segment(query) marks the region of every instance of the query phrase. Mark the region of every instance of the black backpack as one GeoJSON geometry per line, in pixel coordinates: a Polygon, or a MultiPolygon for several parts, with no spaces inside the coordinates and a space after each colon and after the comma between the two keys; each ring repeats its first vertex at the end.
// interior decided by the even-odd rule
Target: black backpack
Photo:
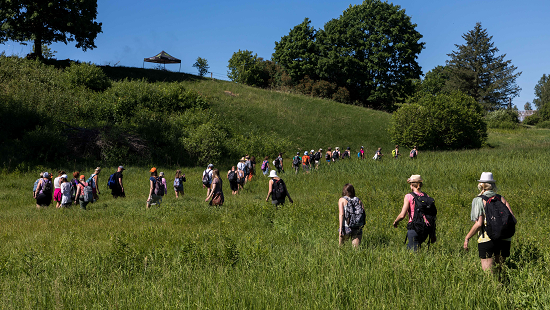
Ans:
{"type": "Polygon", "coordinates": [[[363,206],[361,202],[357,197],[351,198],[344,196],[344,197],[348,202],[344,208],[344,218],[348,224],[348,227],[352,229],[356,229],[360,228],[364,226],[366,222],[366,215],[363,206]]]}
{"type": "Polygon", "coordinates": [[[412,221],[407,225],[407,229],[414,230],[417,234],[417,239],[418,243],[422,243],[430,236],[435,232],[436,226],[436,220],[437,210],[435,204],[435,200],[426,194],[424,196],[420,196],[411,191],[411,195],[413,195],[415,203],[414,213],[412,221]]]}
{"type": "Polygon", "coordinates": [[[209,174],[205,169],[204,174],[202,178],[202,181],[203,185],[208,186],[210,184],[209,179],[209,174]]]}
{"type": "Polygon", "coordinates": [[[338,159],[340,154],[339,153],[338,151],[334,151],[332,154],[332,158],[334,159],[338,159]]]}
{"type": "Polygon", "coordinates": [[[492,240],[506,239],[512,237],[515,233],[516,220],[508,208],[502,201],[500,195],[496,195],[490,198],[481,194],[480,197],[486,202],[484,207],[485,213],[485,219],[486,225],[481,226],[487,233],[488,237],[492,240]]]}
{"type": "Polygon", "coordinates": [[[154,194],[160,196],[164,196],[165,192],[165,188],[163,183],[162,182],[162,178],[158,177],[156,178],[155,179],[154,190],[154,194]]]}
{"type": "Polygon", "coordinates": [[[274,161],[275,168],[276,167],[280,167],[280,160],[278,156],[274,161]]]}
{"type": "Polygon", "coordinates": [[[276,201],[277,200],[283,200],[286,196],[286,187],[284,181],[281,179],[280,179],[273,182],[272,193],[272,194],[276,201]]]}
{"type": "Polygon", "coordinates": [[[300,158],[299,156],[295,156],[293,159],[293,166],[297,167],[298,166],[300,165],[300,158]]]}
{"type": "Polygon", "coordinates": [[[320,152],[316,152],[314,156],[314,158],[317,162],[318,161],[321,159],[321,154],[320,152]]]}
{"type": "Polygon", "coordinates": [[[228,180],[231,182],[236,182],[237,180],[237,176],[235,172],[236,171],[230,171],[228,175],[228,180]]]}
{"type": "Polygon", "coordinates": [[[47,180],[49,181],[44,181],[43,180],[42,189],[43,194],[47,195],[51,195],[52,191],[52,186],[51,181],[47,180]]]}

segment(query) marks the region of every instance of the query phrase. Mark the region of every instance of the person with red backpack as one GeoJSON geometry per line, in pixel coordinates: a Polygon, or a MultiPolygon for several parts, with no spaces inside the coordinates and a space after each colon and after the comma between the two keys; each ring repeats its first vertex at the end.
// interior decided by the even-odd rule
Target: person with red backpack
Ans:
{"type": "Polygon", "coordinates": [[[355,196],[355,191],[353,185],[346,183],[342,191],[342,197],[338,200],[339,218],[339,245],[343,245],[346,240],[351,239],[353,247],[357,247],[360,245],[363,231],[362,230],[366,221],[366,217],[363,204],[359,198],[355,196]]]}
{"type": "Polygon", "coordinates": [[[284,205],[286,196],[292,204],[293,201],[289,194],[285,184],[283,180],[278,177],[275,170],[271,170],[269,177],[271,178],[268,183],[268,193],[266,199],[268,203],[270,195],[272,199],[272,204],[276,207],[280,205],[284,205]]]}
{"type": "Polygon", "coordinates": [[[468,250],[468,241],[478,232],[478,250],[481,261],[482,270],[492,272],[495,265],[499,271],[507,257],[510,255],[511,239],[515,232],[516,220],[510,207],[508,201],[496,193],[496,187],[492,172],[483,172],[478,182],[478,189],[482,192],[472,200],[471,219],[474,223],[472,227],[465,238],[463,246],[465,250],[468,250]]]}
{"type": "Polygon", "coordinates": [[[415,251],[419,249],[424,241],[428,238],[428,244],[436,242],[436,233],[435,235],[437,209],[435,207],[435,200],[420,190],[423,184],[423,180],[420,175],[412,175],[407,180],[411,189],[411,193],[405,195],[402,210],[393,223],[393,227],[397,228],[400,221],[404,219],[407,214],[409,219],[407,226],[407,233],[405,241],[408,239],[407,249],[415,251]]]}

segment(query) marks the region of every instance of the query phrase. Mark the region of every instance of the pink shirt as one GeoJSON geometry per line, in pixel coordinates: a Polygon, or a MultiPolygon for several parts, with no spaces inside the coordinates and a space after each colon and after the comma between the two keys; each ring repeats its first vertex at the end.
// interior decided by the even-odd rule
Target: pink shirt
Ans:
{"type": "MultiPolygon", "coordinates": [[[[406,195],[405,198],[407,198],[409,202],[409,211],[408,209],[409,221],[407,222],[412,222],[412,221],[414,214],[415,205],[414,196],[410,193],[406,195]]],[[[425,194],[421,192],[420,192],[416,195],[420,196],[424,196],[425,194]]]]}

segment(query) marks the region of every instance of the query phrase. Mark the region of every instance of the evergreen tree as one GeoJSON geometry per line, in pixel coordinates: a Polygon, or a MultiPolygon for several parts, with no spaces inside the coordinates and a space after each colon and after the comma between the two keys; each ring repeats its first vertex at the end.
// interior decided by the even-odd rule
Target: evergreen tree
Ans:
{"type": "Polygon", "coordinates": [[[450,71],[450,78],[446,85],[447,90],[459,90],[473,97],[477,102],[481,103],[486,111],[491,111],[507,106],[510,99],[518,96],[521,89],[516,83],[516,79],[521,75],[521,72],[514,73],[517,68],[511,64],[511,60],[504,60],[506,54],[500,55],[496,54],[500,51],[494,45],[492,41],[492,36],[488,35],[487,30],[482,28],[481,23],[476,23],[475,28],[462,36],[467,43],[461,45],[455,44],[457,50],[447,55],[452,58],[446,62],[450,71]]]}
{"type": "Polygon", "coordinates": [[[540,116],[542,120],[550,120],[550,75],[543,74],[543,75],[535,87],[535,98],[533,102],[537,108],[537,112],[540,116]]]}

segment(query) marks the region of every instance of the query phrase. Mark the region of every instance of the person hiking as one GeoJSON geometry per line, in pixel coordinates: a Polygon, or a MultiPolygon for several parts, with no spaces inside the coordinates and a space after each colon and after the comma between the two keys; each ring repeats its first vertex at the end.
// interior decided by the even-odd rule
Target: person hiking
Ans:
{"type": "Polygon", "coordinates": [[[328,165],[329,164],[330,164],[332,160],[332,154],[331,147],[328,147],[326,152],[325,155],[325,159],[328,165]]]}
{"type": "MultiPolygon", "coordinates": [[[[148,198],[146,202],[146,209],[148,209],[153,205],[160,205],[162,201],[162,196],[159,192],[155,192],[156,185],[157,181],[162,183],[162,178],[158,177],[157,170],[154,166],[150,170],[151,175],[150,173],[149,183],[150,187],[149,188],[148,198]]],[[[162,192],[164,192],[164,189],[162,189],[162,192]]]]}
{"type": "Polygon", "coordinates": [[[321,147],[318,151],[319,152],[316,152],[314,156],[315,164],[315,165],[316,170],[319,166],[320,161],[322,156],[322,151],[323,151],[321,147]]]}
{"type": "Polygon", "coordinates": [[[244,171],[238,168],[237,167],[237,172],[236,170],[237,175],[237,179],[238,189],[239,191],[244,189],[245,180],[245,176],[244,171]]]}
{"type": "Polygon", "coordinates": [[[61,176],[61,187],[60,185],[62,196],[61,205],[63,208],[67,208],[71,206],[73,202],[71,195],[71,182],[67,180],[68,176],[65,174],[61,176]]]}
{"type": "Polygon", "coordinates": [[[219,206],[223,205],[224,201],[224,197],[222,185],[223,184],[221,178],[219,177],[219,173],[218,169],[214,169],[212,172],[212,190],[210,191],[210,195],[204,200],[207,201],[211,198],[213,199],[209,202],[209,205],[214,205],[219,206]]]}
{"type": "Polygon", "coordinates": [[[97,166],[94,172],[90,177],[91,184],[93,192],[94,201],[98,200],[99,198],[98,194],[100,194],[99,187],[99,175],[101,171],[101,168],[97,166]]]}
{"type": "Polygon", "coordinates": [[[159,175],[159,179],[161,179],[163,185],[164,191],[164,195],[168,194],[167,193],[167,189],[165,176],[164,172],[160,172],[159,175]]]}
{"type": "Polygon", "coordinates": [[[392,156],[396,159],[398,159],[399,154],[400,155],[399,151],[399,147],[400,146],[396,145],[394,150],[392,150],[392,156]]]}
{"type": "Polygon", "coordinates": [[[52,181],[50,180],[50,176],[49,172],[44,172],[43,177],[38,183],[35,191],[34,196],[36,200],[36,206],[38,209],[42,207],[46,207],[50,205],[52,200],[52,181]]]}
{"type": "Polygon", "coordinates": [[[382,152],[382,148],[378,148],[374,156],[373,155],[373,159],[377,160],[381,160],[383,156],[382,152]]]}
{"type": "MultiPolygon", "coordinates": [[[[396,228],[398,227],[398,223],[408,215],[407,233],[406,240],[408,239],[407,249],[417,251],[426,238],[428,238],[428,243],[432,243],[436,242],[435,227],[435,222],[430,223],[433,227],[427,236],[419,236],[413,225],[413,221],[415,218],[415,212],[419,208],[415,209],[417,199],[414,198],[419,197],[428,197],[421,189],[423,184],[423,180],[420,175],[410,175],[412,176],[406,180],[409,184],[411,192],[405,195],[403,205],[401,211],[392,224],[396,228]]],[[[421,220],[425,222],[429,220],[425,217],[430,215],[424,215],[421,220]]]]}
{"type": "Polygon", "coordinates": [[[269,172],[269,156],[265,156],[264,160],[261,165],[261,169],[263,173],[263,174],[267,176],[269,172]]]}
{"type": "Polygon", "coordinates": [[[245,183],[247,183],[252,177],[252,164],[249,155],[246,155],[245,158],[245,183]]]}
{"type": "Polygon", "coordinates": [[[274,165],[277,170],[278,173],[284,173],[283,162],[282,153],[281,151],[278,155],[278,157],[276,157],[274,161],[274,165]]]}
{"type": "Polygon", "coordinates": [[[256,175],[256,160],[255,156],[251,156],[250,160],[251,166],[251,172],[250,179],[252,179],[252,177],[256,175]]]}
{"type": "Polygon", "coordinates": [[[342,159],[350,159],[351,157],[351,153],[350,149],[352,148],[348,147],[347,148],[342,155],[342,159]]]}
{"type": "Polygon", "coordinates": [[[231,170],[229,170],[227,176],[232,194],[234,195],[238,194],[239,187],[237,181],[237,172],[235,166],[232,166],[231,170]]]}
{"type": "Polygon", "coordinates": [[[332,152],[332,161],[335,162],[339,160],[341,153],[340,155],[340,151],[339,147],[336,147],[335,151],[332,152]]]}
{"type": "Polygon", "coordinates": [[[184,195],[184,191],[183,182],[186,182],[186,178],[185,174],[183,174],[181,170],[178,169],[176,172],[174,182],[174,189],[176,198],[179,198],[180,194],[182,196],[184,195]]]}
{"type": "Polygon", "coordinates": [[[293,157],[293,161],[292,164],[295,171],[295,174],[297,174],[299,170],[302,158],[298,155],[301,153],[297,152],[296,154],[297,155],[293,157]]]}
{"type": "Polygon", "coordinates": [[[120,197],[124,198],[125,196],[124,188],[122,178],[123,180],[123,171],[125,170],[123,166],[119,166],[117,170],[118,171],[113,174],[114,183],[113,187],[111,189],[111,193],[113,197],[113,198],[118,199],[116,198],[120,197]]]}
{"type": "Polygon", "coordinates": [[[360,157],[359,155],[359,159],[363,160],[365,159],[364,150],[364,146],[361,146],[359,153],[360,157]]]}
{"type": "Polygon", "coordinates": [[[305,150],[304,155],[301,160],[302,164],[302,170],[305,172],[309,173],[311,160],[310,159],[309,153],[306,151],[305,150]]]}
{"type": "Polygon", "coordinates": [[[268,183],[268,191],[266,199],[266,202],[268,202],[271,195],[272,200],[272,204],[276,207],[280,205],[284,205],[287,196],[289,200],[292,204],[293,201],[287,189],[286,185],[283,180],[278,177],[275,170],[271,170],[270,175],[269,173],[269,178],[271,178],[268,183]]]}
{"type": "Polygon", "coordinates": [[[497,189],[495,181],[491,172],[483,172],[478,182],[478,189],[481,191],[479,195],[473,199],[470,217],[474,223],[465,238],[463,246],[465,250],[468,250],[468,241],[478,232],[478,252],[481,263],[482,270],[493,272],[493,267],[500,271],[506,259],[510,254],[511,240],[514,233],[516,220],[511,209],[509,202],[501,196],[496,193],[497,189]],[[506,226],[502,225],[497,227],[496,222],[491,221],[488,226],[486,215],[491,215],[498,203],[501,207],[500,214],[509,214],[510,218],[503,222],[507,224],[506,226]],[[498,228],[510,227],[513,226],[513,231],[498,230],[502,237],[497,238],[494,236],[498,228]],[[488,236],[493,235],[493,240],[488,236]]]}
{"type": "Polygon", "coordinates": [[[93,194],[92,197],[92,201],[90,201],[85,197],[86,193],[86,192],[85,188],[89,185],[88,184],[85,180],[85,176],[84,175],[80,175],[79,180],[79,182],[77,186],[77,190],[76,195],[75,204],[79,203],[81,210],[86,210],[87,205],[91,202],[93,201],[93,194]]]}
{"type": "Polygon", "coordinates": [[[414,146],[412,150],[410,152],[410,158],[412,159],[416,159],[418,154],[418,151],[416,146],[414,146]]]}
{"type": "Polygon", "coordinates": [[[361,242],[363,230],[363,226],[365,225],[365,214],[364,207],[360,199],[355,196],[355,191],[353,185],[349,184],[345,184],[342,191],[342,197],[338,199],[339,221],[339,245],[343,245],[346,240],[351,239],[352,245],[357,248],[361,242]]]}
{"type": "Polygon", "coordinates": [[[60,179],[61,181],[61,176],[65,174],[65,172],[63,171],[58,171],[58,177],[55,178],[53,182],[54,189],[54,193],[53,198],[56,203],[56,208],[60,208],[61,206],[62,195],[61,190],[61,186],[60,179]]]}
{"type": "Polygon", "coordinates": [[[207,168],[204,172],[203,170],[202,178],[203,188],[207,188],[207,197],[209,196],[211,191],[212,177],[212,173],[214,165],[212,164],[208,164],[207,168]]]}

